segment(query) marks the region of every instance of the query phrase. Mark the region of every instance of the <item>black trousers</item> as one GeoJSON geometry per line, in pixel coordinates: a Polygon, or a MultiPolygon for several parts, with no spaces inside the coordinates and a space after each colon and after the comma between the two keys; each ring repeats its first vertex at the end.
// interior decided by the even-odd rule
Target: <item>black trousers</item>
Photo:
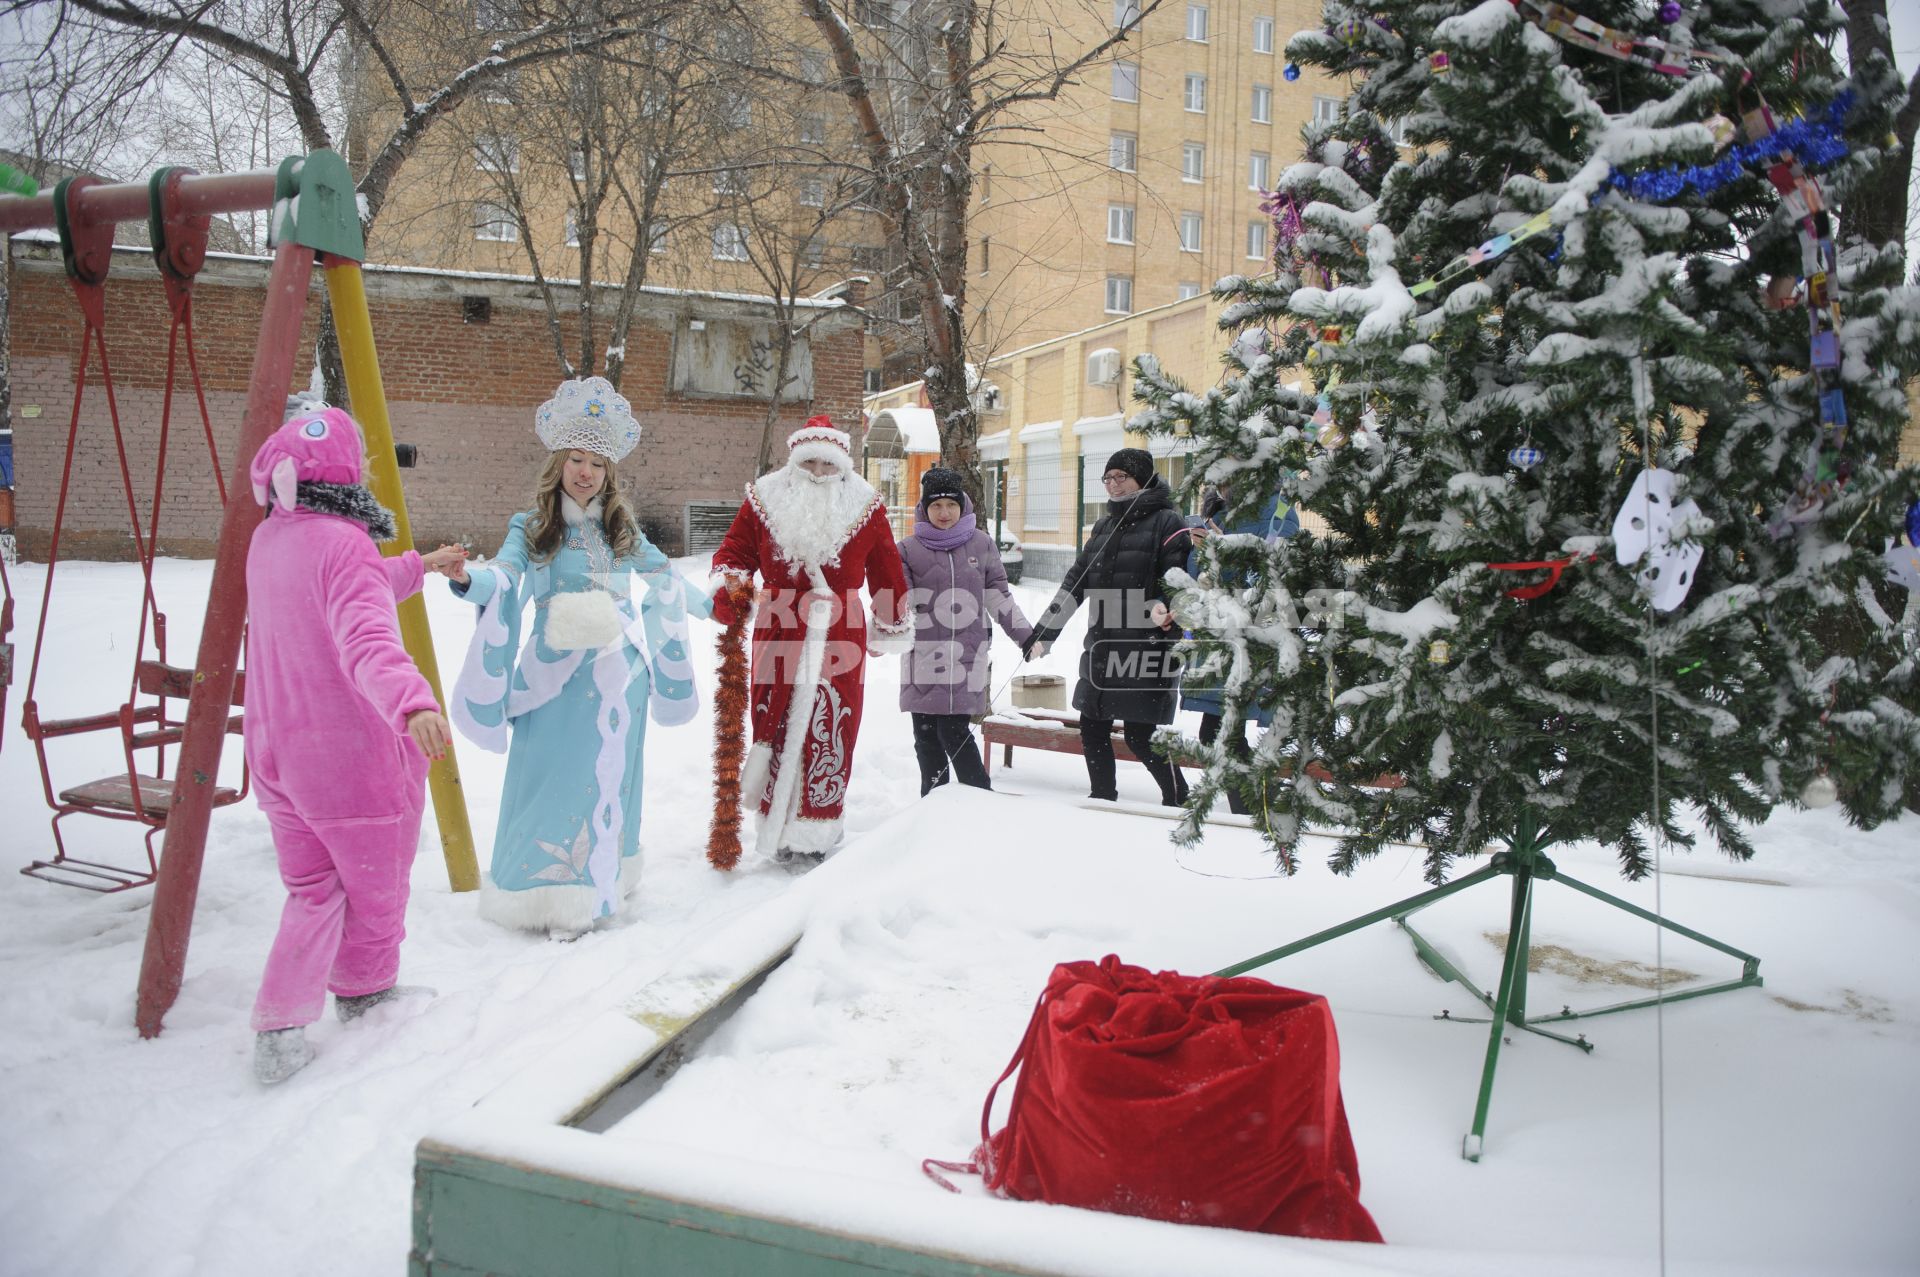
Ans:
{"type": "MultiPolygon", "coordinates": [[[[1221,715],[1208,713],[1202,715],[1198,736],[1200,743],[1210,745],[1218,738],[1222,725],[1221,715]]],[[[1228,737],[1227,746],[1229,753],[1243,761],[1251,756],[1243,725],[1238,732],[1228,737]]],[[[1228,788],[1227,796],[1230,812],[1237,814],[1248,814],[1248,806],[1237,789],[1228,788]]]]}
{"type": "Polygon", "coordinates": [[[963,784],[985,789],[991,788],[986,770],[971,730],[970,718],[965,714],[943,715],[911,713],[915,754],[920,768],[922,796],[955,776],[963,784]]]}
{"type": "MultiPolygon", "coordinates": [[[[1080,719],[1080,733],[1091,786],[1090,798],[1117,800],[1116,761],[1111,739],[1114,719],[1080,719]]],[[[1127,721],[1123,727],[1123,737],[1131,751],[1141,760],[1160,787],[1163,805],[1183,806],[1187,795],[1187,784],[1180,770],[1152,746],[1152,737],[1157,728],[1153,723],[1127,721]]]]}

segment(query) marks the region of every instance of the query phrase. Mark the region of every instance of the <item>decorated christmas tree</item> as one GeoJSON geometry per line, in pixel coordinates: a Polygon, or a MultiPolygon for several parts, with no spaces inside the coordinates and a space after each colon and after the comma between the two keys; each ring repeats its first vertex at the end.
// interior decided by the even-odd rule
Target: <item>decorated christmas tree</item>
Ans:
{"type": "Polygon", "coordinates": [[[1304,828],[1342,833],[1332,864],[1343,871],[1390,843],[1423,844],[1434,883],[1462,856],[1591,838],[1613,848],[1629,878],[1649,871],[1653,837],[1690,846],[1695,822],[1736,859],[1753,854],[1744,829],[1780,804],[1838,802],[1862,826],[1894,817],[1920,748],[1915,661],[1895,621],[1909,587],[1887,579],[1920,477],[1897,463],[1907,380],[1920,366],[1920,291],[1902,285],[1900,252],[1848,239],[1847,194],[1879,159],[1902,85],[1882,60],[1852,79],[1831,52],[1841,11],[1822,0],[1580,0],[1579,11],[1540,0],[1490,0],[1474,8],[1434,3],[1327,4],[1325,30],[1294,36],[1287,55],[1352,80],[1344,118],[1307,131],[1308,160],[1284,171],[1271,197],[1279,248],[1272,276],[1223,279],[1226,376],[1215,388],[1189,392],[1143,356],[1135,377],[1141,428],[1195,437],[1194,482],[1226,483],[1239,516],[1276,490],[1303,513],[1303,531],[1288,541],[1212,535],[1177,606],[1202,672],[1225,690],[1228,723],[1258,703],[1274,716],[1249,757],[1184,741],[1205,767],[1182,838],[1232,785],[1288,870],[1304,828]],[[1865,639],[1835,651],[1836,620],[1865,639]]]}

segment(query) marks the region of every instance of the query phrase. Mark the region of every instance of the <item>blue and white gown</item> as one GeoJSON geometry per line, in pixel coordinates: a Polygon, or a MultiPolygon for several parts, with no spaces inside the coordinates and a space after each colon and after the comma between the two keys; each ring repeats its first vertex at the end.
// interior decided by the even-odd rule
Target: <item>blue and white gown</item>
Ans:
{"type": "Polygon", "coordinates": [[[673,572],[665,555],[642,536],[629,556],[615,559],[602,531],[597,500],[584,512],[565,496],[561,503],[568,525],[561,548],[546,563],[532,560],[522,513],[514,516],[497,558],[469,570],[469,582],[453,591],[481,608],[477,628],[452,699],[453,720],[475,744],[509,755],[488,879],[482,886],[480,914],[506,926],[574,935],[616,912],[639,878],[644,743],[648,716],[664,727],[692,720],[699,703],[689,656],[688,615],[708,616],[709,599],[673,572]],[[618,618],[618,634],[599,647],[551,647],[550,620],[584,598],[554,602],[560,595],[607,590],[618,618]],[[522,642],[523,613],[533,603],[534,623],[522,642]],[[636,576],[648,587],[636,607],[631,584],[636,576]]]}

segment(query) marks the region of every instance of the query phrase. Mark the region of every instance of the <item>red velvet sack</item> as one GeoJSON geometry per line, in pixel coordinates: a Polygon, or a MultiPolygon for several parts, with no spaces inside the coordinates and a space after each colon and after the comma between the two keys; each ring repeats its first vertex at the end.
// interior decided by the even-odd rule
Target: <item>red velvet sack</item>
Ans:
{"type": "Polygon", "coordinates": [[[1338,1083],[1338,1049],[1333,1018],[1325,998],[1254,979],[1151,973],[1109,957],[1056,966],[1018,1051],[988,1097],[975,1162],[990,1190],[1002,1195],[1167,1220],[1323,1239],[1382,1241],[1379,1231],[1359,1200],[1359,1172],[1338,1083]],[[1016,1067],[1020,1068],[1003,1130],[987,1135],[994,1094],[1016,1067]]]}

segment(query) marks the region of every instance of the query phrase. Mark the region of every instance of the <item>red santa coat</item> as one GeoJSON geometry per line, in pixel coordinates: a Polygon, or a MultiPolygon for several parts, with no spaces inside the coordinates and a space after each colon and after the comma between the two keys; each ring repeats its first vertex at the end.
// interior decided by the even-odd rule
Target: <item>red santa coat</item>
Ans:
{"type": "MultiPolygon", "coordinates": [[[[882,501],[871,486],[858,476],[837,474],[820,482],[794,464],[755,480],[712,563],[715,574],[758,574],[769,596],[758,605],[753,625],[750,706],[753,744],[742,775],[742,796],[759,807],[757,846],[763,854],[828,851],[838,844],[860,720],[869,632],[860,590],[864,583],[873,597],[875,642],[899,646],[911,641],[912,617],[906,606],[908,587],[882,501]]],[[[724,590],[715,592],[715,617],[725,624],[732,619],[724,590]]]]}

